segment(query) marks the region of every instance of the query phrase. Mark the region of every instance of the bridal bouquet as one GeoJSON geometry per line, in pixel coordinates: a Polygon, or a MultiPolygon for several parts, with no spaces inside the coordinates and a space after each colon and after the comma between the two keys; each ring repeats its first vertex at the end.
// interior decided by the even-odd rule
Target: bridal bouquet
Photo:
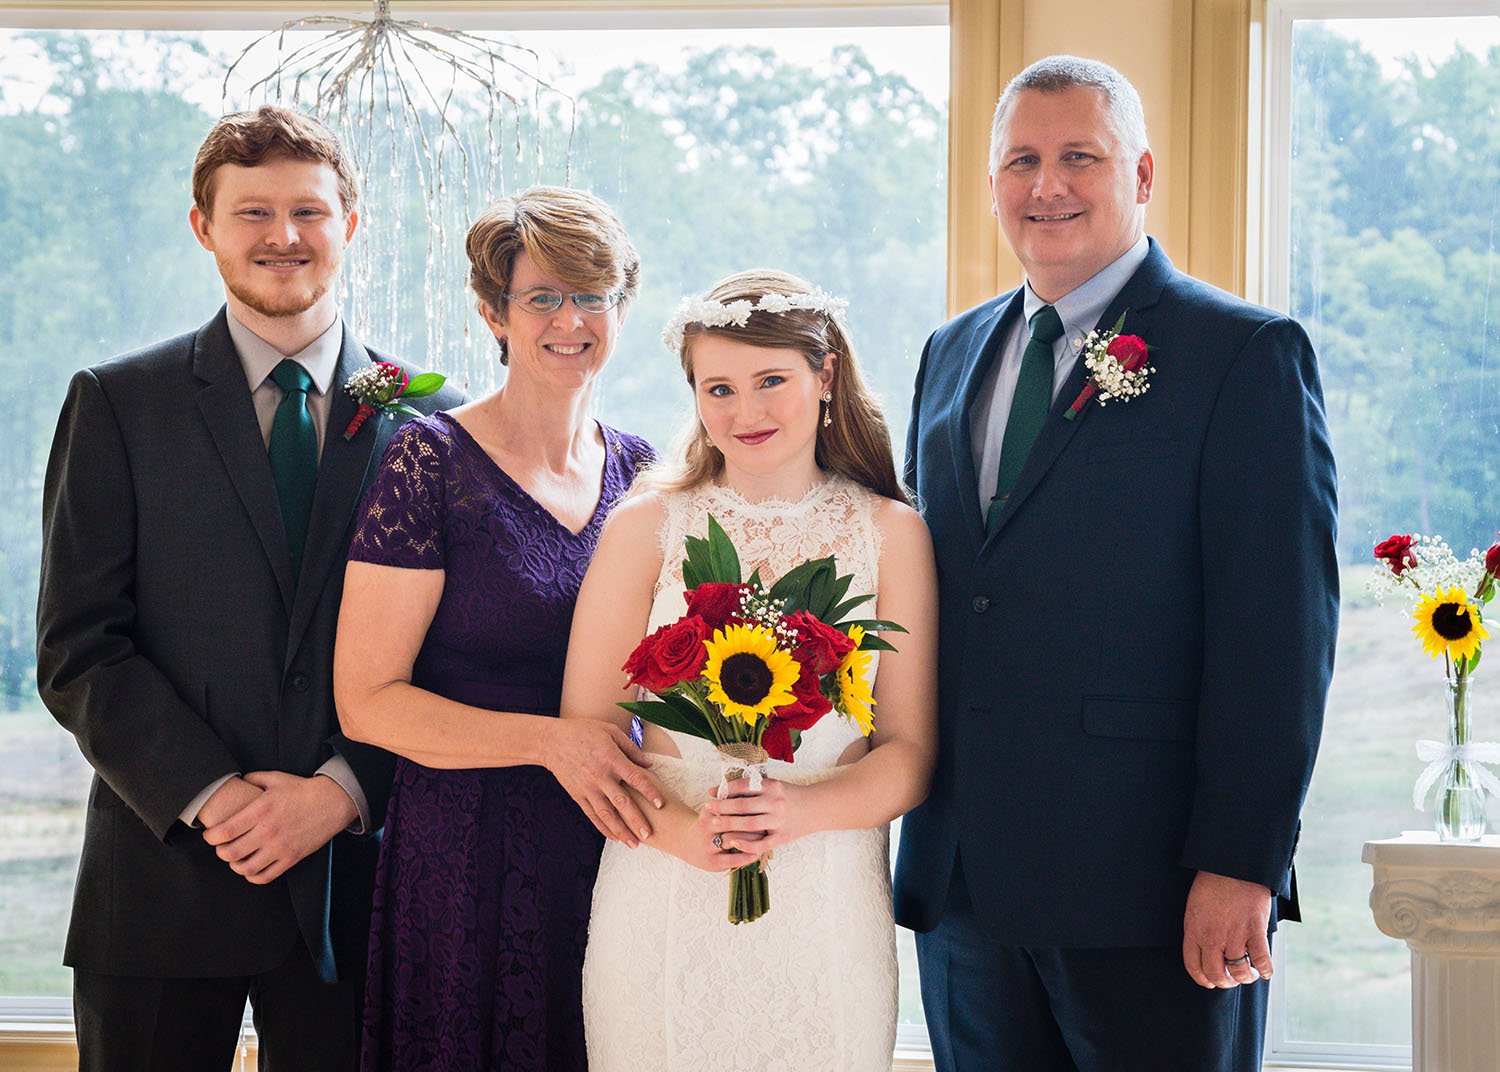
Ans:
{"type": "Polygon", "coordinates": [[[1472,741],[1469,704],[1472,675],[1479,665],[1483,642],[1490,636],[1484,625],[1484,608],[1496,594],[1500,562],[1500,541],[1481,554],[1477,549],[1461,561],[1440,537],[1396,534],[1374,546],[1377,568],[1370,586],[1380,598],[1387,594],[1405,597],[1409,604],[1413,632],[1429,656],[1443,658],[1448,685],[1449,740],[1446,745],[1437,741],[1418,741],[1418,757],[1428,763],[1414,787],[1413,804],[1423,809],[1428,792],[1437,784],[1439,805],[1434,822],[1441,839],[1472,840],[1484,833],[1484,790],[1500,795],[1500,783],[1485,764],[1500,761],[1500,745],[1472,741]]]}
{"type": "MultiPolygon", "coordinates": [[[[687,536],[683,573],[687,610],[681,618],[644,638],[623,666],[631,683],[655,694],[657,699],[622,703],[623,708],[658,726],[713,742],[725,760],[721,794],[731,781],[746,778],[752,791],[759,790],[768,758],[792,762],[802,734],[832,710],[854,723],[866,737],[873,731],[875,702],[866,676],[876,650],[895,650],[874,631],[906,631],[895,623],[878,620],[843,621],[846,614],[873,598],[872,593],[845,598],[852,578],[838,575],[832,556],[800,563],[767,589],[757,570],[743,582],[738,554],[723,528],[710,515],[707,538],[687,536]]],[[[754,921],[769,909],[766,857],[732,871],[728,915],[731,924],[754,921]]]]}

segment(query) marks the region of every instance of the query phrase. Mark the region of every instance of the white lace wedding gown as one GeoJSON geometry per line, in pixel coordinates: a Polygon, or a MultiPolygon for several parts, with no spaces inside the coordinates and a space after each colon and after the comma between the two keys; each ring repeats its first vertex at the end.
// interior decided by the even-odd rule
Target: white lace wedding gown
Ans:
{"type": "MultiPolygon", "coordinates": [[[[768,870],[771,911],[755,922],[733,925],[727,921],[728,875],[701,871],[646,843],[634,851],[612,840],[606,844],[594,894],[582,985],[590,1072],[888,1072],[891,1066],[897,1006],[897,971],[889,876],[887,826],[812,834],[776,850],[768,870]]],[[[738,550],[745,576],[758,566],[768,584],[802,560],[833,554],[840,573],[853,573],[850,595],[876,591],[879,538],[873,518],[877,496],[837,476],[814,488],[799,502],[750,503],[730,489],[713,487],[668,495],[661,541],[664,559],[647,631],[677,619],[685,609],[681,571],[684,534],[706,535],[709,513],[723,526],[738,550]]],[[[803,736],[793,764],[770,761],[768,775],[791,782],[812,782],[828,777],[859,731],[832,711],[803,736]]],[[[652,772],[676,795],[695,808],[720,779],[721,763],[711,743],[671,732],[681,758],[653,755],[652,772]]],[[[875,617],[873,601],[858,608],[858,617],[875,617]]]]}

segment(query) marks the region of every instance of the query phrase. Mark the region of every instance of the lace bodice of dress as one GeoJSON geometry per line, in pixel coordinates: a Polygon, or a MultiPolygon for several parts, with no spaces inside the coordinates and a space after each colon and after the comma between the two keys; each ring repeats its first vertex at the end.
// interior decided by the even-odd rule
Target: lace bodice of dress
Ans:
{"type": "MultiPolygon", "coordinates": [[[[682,577],[685,535],[706,536],[711,514],[734,543],[746,579],[757,569],[768,586],[794,566],[810,559],[833,555],[839,573],[853,575],[848,596],[876,592],[881,539],[874,515],[880,496],[840,476],[832,475],[794,502],[782,500],[749,501],[730,487],[712,485],[662,496],[666,517],[659,533],[663,564],[656,586],[648,632],[678,619],[685,608],[682,577]]],[[[832,713],[803,735],[794,766],[775,776],[800,780],[810,773],[832,767],[847,746],[859,736],[856,728],[832,713]]],[[[672,732],[671,737],[682,757],[713,751],[708,742],[672,732]]],[[[861,605],[854,614],[861,618],[877,617],[876,600],[861,605]]]]}
{"type": "MultiPolygon", "coordinates": [[[[584,1004],[590,1068],[596,1072],[885,1072],[891,1068],[897,1005],[897,971],[889,878],[887,827],[818,831],[777,849],[769,869],[772,909],[755,923],[733,926],[726,921],[727,876],[697,869],[661,850],[607,843],[594,896],[584,977],[584,1004]]],[[[875,592],[880,539],[873,520],[879,497],[845,480],[831,477],[796,502],[751,503],[729,489],[712,487],[666,496],[661,541],[664,560],[650,619],[653,630],[683,613],[681,566],[684,534],[704,535],[711,514],[734,541],[745,577],[758,567],[768,584],[804,559],[833,555],[840,572],[851,574],[850,595],[875,592]]],[[[846,747],[858,739],[858,729],[831,712],[804,734],[793,764],[770,760],[767,773],[784,782],[809,782],[830,777],[846,747]]],[[[671,734],[681,758],[653,757],[652,774],[691,808],[701,804],[722,770],[713,746],[696,738],[671,734]]],[[[867,603],[854,612],[859,618],[875,614],[867,603]]]]}

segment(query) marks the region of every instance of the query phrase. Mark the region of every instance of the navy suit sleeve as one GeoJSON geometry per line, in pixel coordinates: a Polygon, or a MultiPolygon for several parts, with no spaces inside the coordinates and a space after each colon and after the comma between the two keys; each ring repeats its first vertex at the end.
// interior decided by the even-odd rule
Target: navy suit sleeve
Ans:
{"type": "Polygon", "coordinates": [[[240,768],[229,748],[175,690],[153,662],[137,648],[133,635],[136,513],[130,459],[113,409],[95,373],[86,369],[73,376],[49,456],[43,493],[43,548],[39,590],[37,671],[40,696],[56,719],[77,738],[82,753],[112,791],[134,810],[158,837],[165,839],[184,807],[209,783],[240,768]]]}
{"type": "Polygon", "coordinates": [[[1338,579],[1335,556],[1336,484],[1316,360],[1304,331],[1293,321],[1280,317],[1259,327],[1230,365],[1214,405],[1203,451],[1199,503],[1203,556],[1204,650],[1192,809],[1181,861],[1185,867],[1255,881],[1285,895],[1302,805],[1318,745],[1337,629],[1338,579]]]}
{"type": "Polygon", "coordinates": [[[915,494],[917,490],[917,477],[918,469],[917,448],[920,432],[920,418],[923,388],[932,341],[930,335],[924,346],[913,387],[913,397],[906,441],[903,480],[907,488],[915,494]]]}

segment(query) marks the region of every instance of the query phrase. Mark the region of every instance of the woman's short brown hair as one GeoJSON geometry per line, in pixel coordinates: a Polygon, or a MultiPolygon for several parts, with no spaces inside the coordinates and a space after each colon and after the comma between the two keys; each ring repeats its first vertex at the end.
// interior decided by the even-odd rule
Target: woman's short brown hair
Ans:
{"type": "Polygon", "coordinates": [[[225,163],[252,168],[272,158],[284,157],[325,163],[333,170],[337,178],[341,205],[346,216],[355,209],[358,199],[358,182],[353,167],[333,131],[316,118],[300,112],[267,105],[254,110],[227,114],[217,121],[200,146],[193,166],[192,191],[195,204],[203,214],[211,215],[216,170],[225,163]]]}
{"type": "Polygon", "coordinates": [[[582,292],[619,294],[621,305],[628,304],[638,291],[641,260],[616,213],[606,202],[585,191],[549,186],[535,186],[495,202],[474,221],[466,236],[466,252],[471,265],[470,284],[475,293],[503,323],[507,318],[507,294],[517,257],[524,251],[542,272],[557,277],[582,292]]]}

